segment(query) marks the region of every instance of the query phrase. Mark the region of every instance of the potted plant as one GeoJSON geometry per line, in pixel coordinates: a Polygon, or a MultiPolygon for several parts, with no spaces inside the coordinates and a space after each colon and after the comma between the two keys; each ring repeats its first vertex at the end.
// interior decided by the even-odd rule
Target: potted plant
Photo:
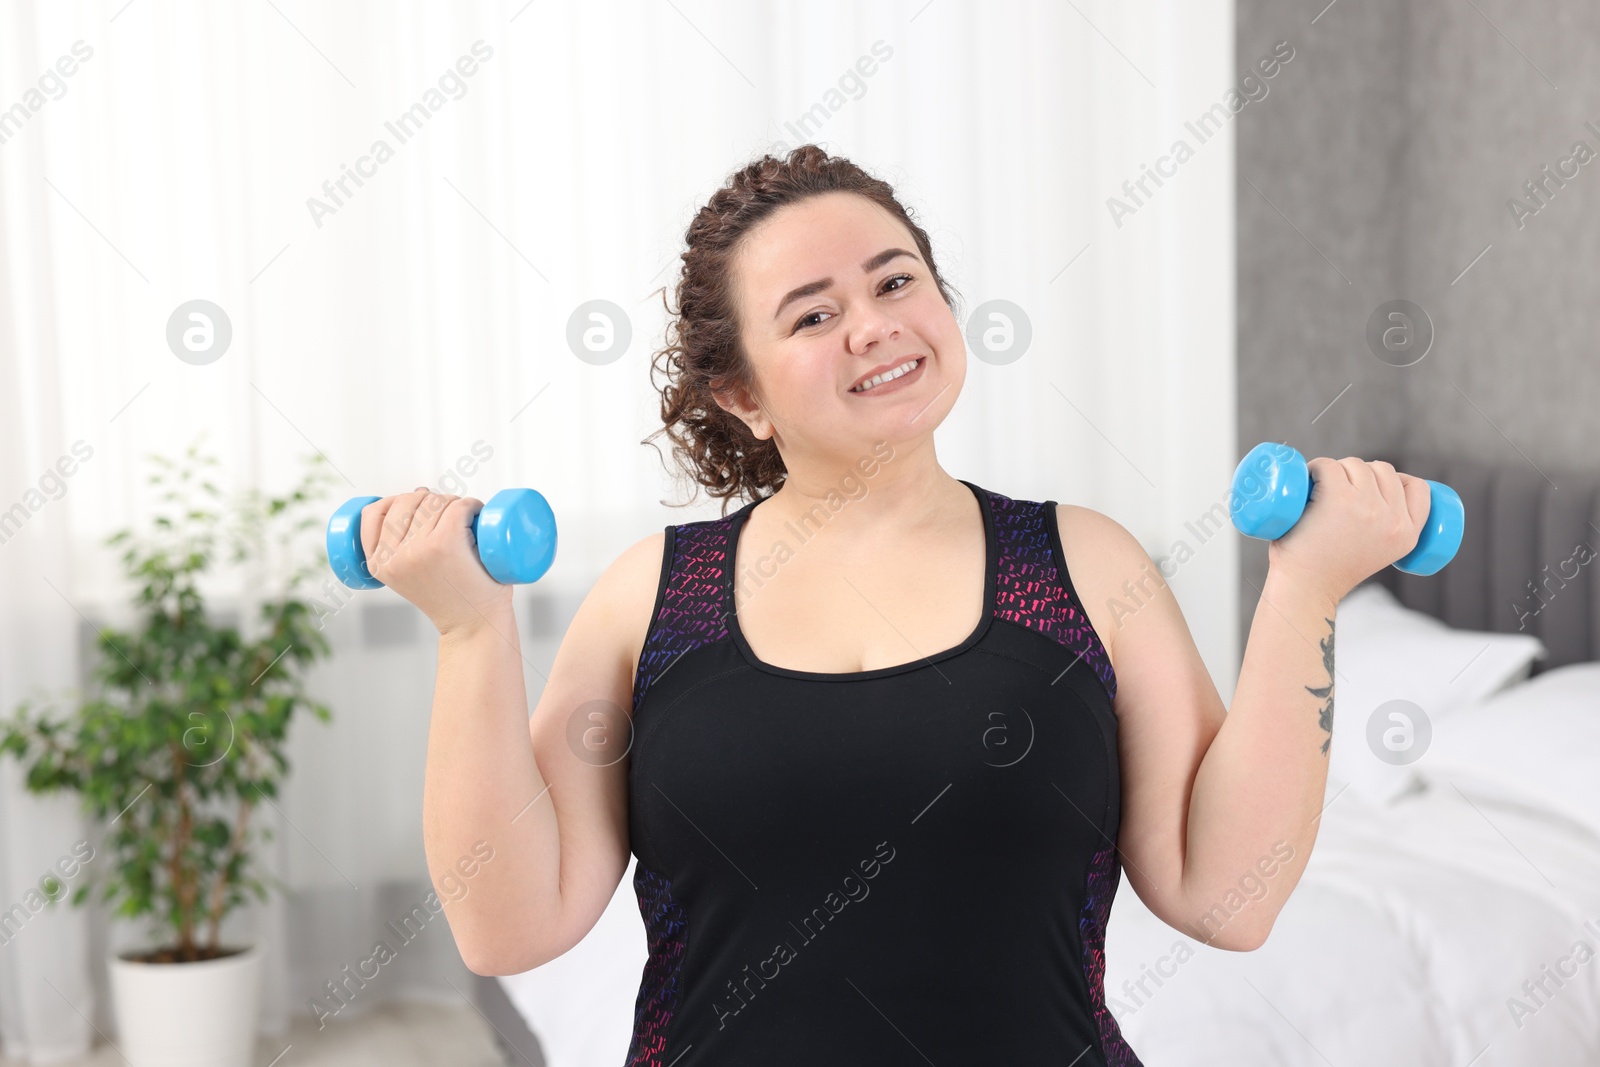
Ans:
{"type": "MultiPolygon", "coordinates": [[[[284,751],[289,724],[302,709],[327,722],[329,710],[305,696],[302,674],[331,649],[321,629],[325,607],[298,594],[303,581],[328,570],[324,553],[305,550],[303,530],[318,525],[319,490],[331,479],[319,454],[290,494],[271,498],[252,490],[227,503],[208,475],[217,460],[199,455],[197,442],[179,462],[155,455],[149,482],[163,494],[152,528],[139,538],[128,528],[109,536],[106,545],[124,545],[123,571],[136,588],[136,624],[127,630],[100,629],[93,699],[76,700],[64,715],[50,702],[26,701],[0,729],[0,752],[22,761],[30,793],[78,792],[85,811],[104,825],[103,853],[84,864],[85,878],[71,896],[80,905],[97,885],[114,916],[149,921],[152,937],[144,950],[111,954],[108,962],[121,1052],[138,1067],[205,1064],[209,1067],[249,1067],[256,1037],[260,946],[222,943],[222,920],[251,895],[265,901],[270,877],[254,863],[253,844],[272,835],[251,816],[273,801],[288,767],[284,751]],[[199,584],[230,546],[231,562],[251,564],[247,585],[259,599],[259,622],[250,637],[209,617],[199,584]]],[[[54,880],[45,890],[50,904],[64,896],[64,886],[54,880]]]]}

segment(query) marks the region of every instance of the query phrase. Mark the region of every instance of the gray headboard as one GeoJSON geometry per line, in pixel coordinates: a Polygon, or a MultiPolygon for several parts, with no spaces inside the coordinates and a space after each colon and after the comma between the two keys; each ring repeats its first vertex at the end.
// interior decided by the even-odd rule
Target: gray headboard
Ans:
{"type": "Polygon", "coordinates": [[[1534,673],[1582,660],[1600,660],[1600,473],[1545,467],[1542,474],[1529,463],[1494,467],[1467,460],[1418,455],[1391,460],[1399,470],[1448,484],[1460,494],[1467,515],[1463,543],[1456,558],[1436,575],[1421,578],[1386,568],[1375,579],[1392,591],[1402,603],[1456,627],[1500,632],[1532,632],[1549,647],[1549,658],[1535,665],[1534,673]]]}

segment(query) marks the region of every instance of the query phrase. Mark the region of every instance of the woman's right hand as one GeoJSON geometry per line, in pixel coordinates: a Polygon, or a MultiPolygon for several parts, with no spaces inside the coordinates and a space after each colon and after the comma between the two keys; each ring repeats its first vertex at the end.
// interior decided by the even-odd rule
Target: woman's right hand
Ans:
{"type": "Polygon", "coordinates": [[[442,635],[470,630],[510,613],[512,586],[496,582],[481,565],[471,523],[484,504],[475,498],[433,493],[421,486],[414,492],[381,498],[361,510],[360,535],[369,573],[422,610],[442,635]]]}

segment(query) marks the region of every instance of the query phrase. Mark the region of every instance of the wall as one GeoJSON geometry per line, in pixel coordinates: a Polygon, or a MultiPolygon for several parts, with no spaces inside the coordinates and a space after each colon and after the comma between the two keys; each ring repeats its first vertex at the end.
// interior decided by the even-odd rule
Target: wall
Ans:
{"type": "MultiPolygon", "coordinates": [[[[1593,417],[1600,376],[1591,343],[1600,315],[1591,294],[1600,256],[1595,204],[1600,191],[1600,166],[1585,165],[1540,207],[1521,186],[1570,153],[1576,140],[1600,151],[1600,72],[1584,59],[1600,40],[1600,11],[1569,1],[1525,12],[1507,4],[1336,3],[1323,11],[1273,0],[1244,0],[1237,7],[1237,46],[1241,60],[1287,38],[1297,51],[1266,97],[1240,114],[1238,135],[1239,452],[1263,440],[1286,440],[1308,456],[1391,458],[1408,452],[1445,453],[1552,472],[1561,465],[1593,467],[1600,456],[1600,423],[1593,417]],[[1402,297],[1421,306],[1433,328],[1430,346],[1420,317],[1412,351],[1380,359],[1367,339],[1368,320],[1382,303],[1402,297]],[[1518,225],[1506,202],[1517,195],[1539,211],[1518,225]]],[[[1243,550],[1239,633],[1246,636],[1266,567],[1265,544],[1246,540],[1243,550]]]]}

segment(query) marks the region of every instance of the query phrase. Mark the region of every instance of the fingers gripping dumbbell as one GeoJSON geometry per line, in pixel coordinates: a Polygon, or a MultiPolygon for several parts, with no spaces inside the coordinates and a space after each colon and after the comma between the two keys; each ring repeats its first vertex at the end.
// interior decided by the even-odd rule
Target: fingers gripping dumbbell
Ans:
{"type": "MultiPolygon", "coordinates": [[[[1299,520],[1309,500],[1312,483],[1307,462],[1301,453],[1289,446],[1271,441],[1257,445],[1242,459],[1233,476],[1230,512],[1234,524],[1243,535],[1273,541],[1285,535],[1299,520]]],[[[1460,497],[1451,487],[1429,479],[1430,513],[1413,550],[1392,565],[1402,572],[1424,576],[1436,573],[1454,557],[1462,541],[1464,529],[1464,508],[1460,497]]]]}
{"type": "MultiPolygon", "coordinates": [[[[556,552],[557,530],[553,513],[546,499],[539,492],[524,487],[498,491],[480,510],[471,523],[479,558],[491,577],[503,584],[524,584],[538,581],[551,566],[556,552]]],[[[377,589],[384,584],[369,573],[361,538],[360,525],[362,508],[383,498],[375,496],[352,497],[335,511],[327,526],[326,545],[329,562],[337,578],[353,589],[377,589]]]]}

